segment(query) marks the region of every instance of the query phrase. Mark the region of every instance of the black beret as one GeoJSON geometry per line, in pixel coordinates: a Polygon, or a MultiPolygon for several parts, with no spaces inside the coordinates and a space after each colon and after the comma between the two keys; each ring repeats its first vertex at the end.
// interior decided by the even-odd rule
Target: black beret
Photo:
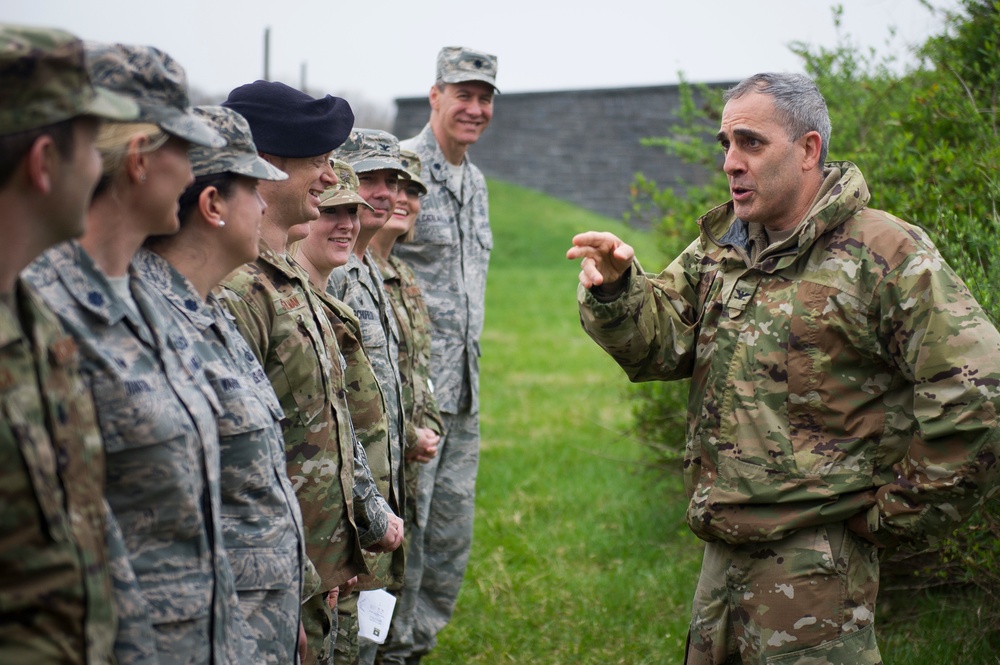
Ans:
{"type": "Polygon", "coordinates": [[[340,146],[349,135],[353,127],[354,115],[349,103],[344,99],[330,95],[317,99],[283,83],[259,80],[233,89],[223,105],[243,115],[250,125],[253,138],[259,152],[282,157],[310,157],[324,154],[340,146]]]}

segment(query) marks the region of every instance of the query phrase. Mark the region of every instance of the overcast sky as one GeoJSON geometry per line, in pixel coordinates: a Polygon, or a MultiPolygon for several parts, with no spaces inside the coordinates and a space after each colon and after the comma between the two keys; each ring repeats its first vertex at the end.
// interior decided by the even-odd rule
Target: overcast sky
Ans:
{"type": "MultiPolygon", "coordinates": [[[[837,42],[831,8],[835,0],[586,0],[577,3],[546,0],[507,0],[477,3],[448,0],[355,0],[240,0],[4,0],[0,21],[59,26],[87,39],[151,44],[169,53],[186,68],[191,85],[221,99],[234,87],[263,77],[265,28],[270,28],[271,78],[299,87],[304,64],[308,88],[388,104],[397,97],[424,96],[432,83],[437,51],[443,45],[468,45],[499,56],[498,86],[502,93],[676,83],[680,71],[689,81],[734,81],[760,71],[801,71],[801,63],[787,48],[792,41],[831,46],[837,42]]],[[[916,0],[838,0],[843,9],[842,31],[861,47],[905,54],[905,48],[939,31],[942,22],[916,0]],[[885,47],[891,28],[898,30],[891,50],[885,47]]],[[[935,6],[956,7],[956,0],[931,0],[935,6]]]]}

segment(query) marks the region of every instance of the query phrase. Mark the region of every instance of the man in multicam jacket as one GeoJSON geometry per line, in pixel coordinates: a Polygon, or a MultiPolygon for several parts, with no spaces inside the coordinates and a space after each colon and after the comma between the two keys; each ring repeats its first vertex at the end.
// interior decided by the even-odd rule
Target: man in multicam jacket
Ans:
{"type": "Polygon", "coordinates": [[[431,368],[435,393],[446,425],[437,456],[421,468],[417,509],[427,526],[411,535],[408,570],[403,595],[416,594],[412,647],[399,644],[409,662],[417,662],[435,646],[436,635],[450,620],[468,561],[472,538],[476,479],[479,457],[479,372],[480,340],[484,318],[486,275],[493,242],[488,215],[488,192],[483,174],[468,160],[467,151],[479,138],[492,119],[497,57],[464,47],[445,47],[438,54],[436,80],[429,93],[431,112],[429,123],[417,136],[401,142],[401,147],[417,153],[424,165],[421,178],[428,188],[411,242],[398,242],[392,251],[411,267],[424,296],[433,328],[431,368]]]}
{"type": "Polygon", "coordinates": [[[879,548],[900,542],[925,543],[951,531],[996,489],[1000,443],[996,414],[1000,405],[1000,335],[922,230],[884,212],[867,208],[870,193],[860,170],[849,162],[824,163],[831,128],[825,101],[805,75],[760,74],[728,91],[719,134],[733,199],[699,219],[702,235],[659,275],[643,274],[632,249],[610,234],[589,232],[575,237],[567,258],[581,258],[580,317],[587,332],[637,381],[691,378],[685,470],[689,527],[707,543],[693,610],[685,663],[764,662],[881,663],[874,633],[879,548]]]}
{"type": "Polygon", "coordinates": [[[349,135],[354,115],[345,101],[331,96],[318,100],[278,82],[258,81],[233,90],[224,105],[246,116],[261,156],[290,175],[288,181],[261,183],[260,191],[268,206],[264,216],[259,258],[231,275],[224,284],[223,301],[236,319],[236,324],[268,374],[286,416],[284,432],[288,471],[299,500],[306,533],[307,553],[320,579],[304,591],[303,622],[309,639],[306,663],[329,662],[336,633],[335,605],[338,587],[367,570],[361,549],[390,546],[402,538],[401,528],[374,487],[363,450],[352,429],[344,386],[344,363],[329,316],[310,290],[307,273],[286,253],[293,234],[319,217],[318,195],[337,180],[329,162],[329,153],[349,135]]]}
{"type": "Polygon", "coordinates": [[[0,24],[0,159],[0,229],[6,241],[0,248],[0,563],[0,663],[112,664],[116,626],[108,548],[108,511],[104,499],[103,451],[92,400],[80,375],[78,348],[49,309],[17,274],[47,246],[81,235],[86,208],[100,175],[100,158],[94,145],[100,118],[127,120],[137,117],[136,103],[93,86],[86,68],[83,44],[74,36],[60,30],[0,24]]]}
{"type": "MultiPolygon", "coordinates": [[[[352,308],[360,324],[361,341],[369,358],[384,399],[387,430],[360,433],[376,477],[376,483],[397,516],[403,516],[405,484],[403,472],[403,448],[405,444],[405,424],[402,400],[402,384],[399,372],[399,330],[381,279],[381,274],[368,248],[371,240],[392,214],[399,180],[407,176],[399,159],[399,146],[396,137],[382,130],[354,129],[349,137],[333,154],[352,168],[358,180],[358,194],[368,205],[359,207],[360,229],[347,264],[334,269],[329,278],[328,292],[352,308]],[[376,465],[383,473],[375,472],[376,465]]],[[[370,665],[374,662],[377,645],[367,640],[357,641],[358,592],[341,597],[338,609],[342,624],[348,627],[348,633],[341,631],[335,662],[349,665],[357,660],[362,665],[370,665]]],[[[357,591],[395,586],[402,582],[405,569],[404,548],[398,548],[391,554],[369,560],[372,576],[360,576],[357,591]]]]}

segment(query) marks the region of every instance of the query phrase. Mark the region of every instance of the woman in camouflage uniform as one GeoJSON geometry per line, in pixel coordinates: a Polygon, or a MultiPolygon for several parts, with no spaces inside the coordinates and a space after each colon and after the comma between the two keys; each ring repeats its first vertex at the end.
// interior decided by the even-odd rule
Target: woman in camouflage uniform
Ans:
{"type": "Polygon", "coordinates": [[[223,410],[217,415],[221,455],[222,528],[227,555],[232,568],[242,614],[257,645],[260,663],[291,665],[295,662],[303,568],[306,563],[299,505],[287,475],[281,426],[282,408],[265,373],[212,290],[226,275],[258,255],[259,226],[265,204],[257,192],[257,180],[284,180],[288,175],[258,157],[247,121],[234,111],[219,106],[198,107],[193,111],[229,141],[223,149],[193,147],[189,153],[196,180],[180,197],[180,231],[174,235],[151,237],[134,261],[141,279],[161,301],[161,307],[191,331],[195,350],[223,410]]]}
{"type": "Polygon", "coordinates": [[[221,410],[187,334],[138,283],[132,260],[147,236],[177,231],[177,198],[193,179],[187,152],[190,144],[220,147],[226,142],[189,111],[184,70],[168,56],[150,47],[91,44],[87,53],[95,82],[135,99],[140,109],[139,122],[104,126],[97,139],[104,169],[87,216],[85,233],[80,240],[53,247],[28,268],[26,275],[77,341],[81,352],[81,370],[93,395],[106,454],[106,497],[124,537],[125,552],[111,562],[120,624],[114,652],[118,663],[199,664],[252,661],[255,657],[238,611],[232,573],[224,552],[220,516],[220,473],[216,414],[221,410]]]}
{"type": "MultiPolygon", "coordinates": [[[[383,395],[367,352],[361,342],[361,324],[350,307],[326,291],[326,285],[334,268],[345,265],[353,250],[360,226],[357,207],[368,205],[357,192],[358,178],[351,166],[341,160],[330,159],[339,182],[320,194],[320,218],[310,224],[309,235],[296,245],[295,259],[309,275],[309,285],[316,299],[323,304],[335,332],[344,370],[345,394],[355,432],[364,448],[376,486],[384,496],[388,496],[388,469],[384,462],[388,454],[389,422],[383,395]]],[[[357,649],[357,622],[340,620],[338,628],[337,643],[341,648],[348,643],[357,649]]],[[[373,550],[365,551],[365,559],[373,575],[384,576],[390,559],[373,550]]],[[[332,599],[332,607],[341,598],[353,592],[358,582],[357,576],[348,584],[341,585],[337,597],[332,599]]]]}
{"type": "MultiPolygon", "coordinates": [[[[409,554],[409,539],[422,532],[427,515],[418,515],[417,502],[419,466],[436,456],[443,424],[434,395],[430,374],[430,322],[425,302],[411,269],[391,252],[397,240],[411,238],[416,219],[420,211],[420,196],[428,191],[420,178],[421,162],[417,153],[405,149],[400,152],[401,160],[411,179],[400,182],[395,208],[391,217],[370,242],[371,253],[382,275],[385,288],[400,330],[399,367],[403,388],[402,394],[406,420],[406,441],[404,475],[406,484],[404,521],[408,527],[404,546],[409,554]]],[[[402,594],[402,587],[388,589],[400,596],[388,640],[380,650],[386,662],[390,662],[397,632],[407,631],[416,599],[415,594],[402,594]]],[[[421,565],[411,560],[406,569],[417,572],[421,565]]]]}

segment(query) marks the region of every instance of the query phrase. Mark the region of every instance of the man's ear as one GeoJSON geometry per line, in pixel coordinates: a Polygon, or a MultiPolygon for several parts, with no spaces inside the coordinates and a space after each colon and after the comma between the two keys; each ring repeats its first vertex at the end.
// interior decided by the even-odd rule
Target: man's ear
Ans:
{"type": "Polygon", "coordinates": [[[432,110],[436,111],[438,107],[439,99],[441,91],[436,84],[431,86],[429,93],[429,102],[432,110]]]}
{"type": "Polygon", "coordinates": [[[32,144],[25,156],[25,167],[28,184],[43,194],[49,194],[52,190],[54,169],[58,169],[63,159],[56,146],[53,138],[48,135],[41,135],[32,144]]]}
{"type": "Polygon", "coordinates": [[[822,149],[822,139],[819,133],[815,131],[811,131],[803,135],[800,140],[804,148],[803,163],[803,170],[807,171],[815,169],[822,169],[823,165],[819,163],[820,156],[822,149]]]}

